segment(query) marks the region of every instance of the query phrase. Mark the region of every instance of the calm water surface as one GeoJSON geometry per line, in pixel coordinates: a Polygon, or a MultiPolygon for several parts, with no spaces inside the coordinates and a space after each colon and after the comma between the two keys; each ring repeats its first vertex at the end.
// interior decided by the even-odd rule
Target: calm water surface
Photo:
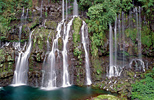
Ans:
{"type": "MultiPolygon", "coordinates": [[[[41,88],[36,88],[28,86],[20,86],[16,87],[8,86],[6,87],[4,87],[0,88],[0,100],[86,100],[86,98],[91,98],[89,97],[95,96],[101,94],[111,94],[111,93],[106,91],[97,89],[93,89],[90,87],[86,87],[72,86],[64,88],[60,88],[53,90],[48,90],[48,91],[40,89],[41,88]]],[[[112,94],[115,95],[117,94],[112,94]]]]}

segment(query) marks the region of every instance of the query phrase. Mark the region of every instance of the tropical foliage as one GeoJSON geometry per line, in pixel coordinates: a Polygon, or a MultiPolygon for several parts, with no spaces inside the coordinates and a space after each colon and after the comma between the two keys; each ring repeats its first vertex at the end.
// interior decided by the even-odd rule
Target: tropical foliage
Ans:
{"type": "Polygon", "coordinates": [[[152,71],[153,72],[151,72],[147,74],[146,73],[145,79],[140,80],[142,81],[137,82],[131,86],[134,88],[132,89],[131,98],[134,100],[134,99],[143,100],[153,100],[154,96],[154,83],[153,85],[154,81],[154,67],[152,71]]]}

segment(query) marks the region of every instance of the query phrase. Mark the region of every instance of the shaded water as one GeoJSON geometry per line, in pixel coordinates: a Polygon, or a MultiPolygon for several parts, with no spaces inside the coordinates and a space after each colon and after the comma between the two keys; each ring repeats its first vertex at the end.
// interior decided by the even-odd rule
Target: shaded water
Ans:
{"type": "MultiPolygon", "coordinates": [[[[99,95],[100,94],[111,94],[110,92],[102,90],[94,89],[93,89],[90,87],[86,87],[72,86],[65,88],[60,88],[53,90],[49,91],[38,89],[40,88],[35,88],[27,86],[22,86],[16,87],[6,86],[8,87],[4,87],[0,89],[0,100],[18,100],[16,99],[21,100],[86,100],[86,98],[90,98],[90,97],[99,95]]],[[[117,94],[112,94],[115,95],[117,94]]]]}

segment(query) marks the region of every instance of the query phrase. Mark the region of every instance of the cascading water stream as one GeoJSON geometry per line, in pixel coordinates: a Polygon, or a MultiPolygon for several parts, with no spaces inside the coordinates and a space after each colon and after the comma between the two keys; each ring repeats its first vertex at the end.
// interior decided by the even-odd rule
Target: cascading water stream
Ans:
{"type": "Polygon", "coordinates": [[[77,0],[74,0],[73,7],[74,7],[73,10],[73,14],[74,16],[78,16],[78,7],[77,0]]]}
{"type": "Polygon", "coordinates": [[[26,51],[24,52],[20,51],[22,52],[19,52],[19,55],[16,63],[16,67],[14,73],[13,84],[18,85],[20,85],[27,84],[28,76],[27,77],[28,67],[28,59],[31,52],[32,43],[31,38],[32,34],[34,31],[34,30],[30,33],[29,37],[29,41],[26,51]]]}
{"type": "Polygon", "coordinates": [[[28,17],[28,13],[29,9],[27,7],[27,10],[25,18],[25,23],[26,25],[26,21],[28,17]]]}
{"type": "Polygon", "coordinates": [[[109,53],[110,51],[109,60],[110,60],[109,69],[108,77],[110,78],[110,77],[114,76],[114,72],[113,59],[113,40],[112,27],[110,23],[109,26],[109,53]]]}
{"type": "Polygon", "coordinates": [[[55,61],[56,57],[55,56],[55,52],[59,53],[57,52],[59,52],[58,47],[58,40],[61,36],[60,32],[61,34],[61,28],[64,22],[65,21],[63,21],[59,23],[57,27],[57,31],[56,40],[55,38],[52,45],[52,49],[47,58],[47,60],[45,59],[43,63],[43,69],[44,77],[45,77],[47,78],[42,78],[42,84],[43,82],[42,87],[44,87],[48,89],[53,89],[57,87],[56,84],[56,76],[57,78],[56,74],[56,70],[55,69],[56,65],[55,61]]]}
{"type": "Polygon", "coordinates": [[[21,43],[20,45],[21,39],[22,27],[23,26],[19,26],[19,52],[21,48],[20,47],[21,43]]]}
{"type": "Polygon", "coordinates": [[[142,51],[141,44],[141,8],[139,6],[139,16],[138,29],[138,53],[139,59],[143,60],[142,59],[142,53],[141,49],[142,51]]]}
{"type": "MultiPolygon", "coordinates": [[[[62,2],[62,21],[58,24],[57,29],[57,34],[55,39],[53,40],[52,49],[47,58],[47,55],[43,63],[43,68],[42,72],[43,74],[42,83],[42,87],[46,89],[53,89],[61,85],[59,84],[61,83],[57,83],[57,78],[59,78],[57,72],[60,69],[57,69],[58,65],[60,67],[56,62],[60,63],[59,62],[58,58],[62,56],[59,54],[62,54],[63,69],[62,78],[62,83],[61,87],[67,87],[71,85],[70,82],[70,78],[68,68],[69,67],[68,60],[68,49],[67,51],[68,45],[69,35],[72,24],[75,17],[78,16],[78,5],[76,0],[74,2],[74,6],[73,18],[69,21],[67,25],[66,24],[64,14],[64,0],[62,2]],[[58,40],[61,39],[62,39],[63,43],[63,47],[62,51],[59,50],[58,45],[58,40]],[[61,38],[61,33],[63,32],[63,35],[61,38]],[[63,27],[63,31],[62,30],[63,27]]],[[[84,31],[88,32],[87,29],[88,28],[84,26],[87,24],[83,21],[82,32],[82,42],[84,47],[85,53],[85,63],[86,71],[87,81],[87,85],[91,85],[92,82],[91,81],[90,71],[89,64],[89,60],[86,41],[87,41],[88,37],[88,33],[84,33],[84,31]]],[[[66,2],[66,11],[67,9],[67,0],[66,2]]],[[[50,41],[47,41],[47,45],[48,43],[50,41]]],[[[67,15],[66,13],[66,17],[67,19],[67,15]]]]}
{"type": "Polygon", "coordinates": [[[68,8],[67,4],[67,0],[66,1],[66,21],[68,17],[68,9],[67,6],[68,8]]]}
{"type": "Polygon", "coordinates": [[[117,19],[116,17],[115,23],[114,34],[115,44],[114,48],[115,47],[114,51],[115,50],[114,52],[115,53],[114,57],[115,55],[114,60],[114,66],[118,67],[117,66],[117,19]]]}
{"type": "MultiPolygon", "coordinates": [[[[123,67],[123,65],[121,66],[121,63],[120,66],[117,62],[117,51],[118,53],[117,46],[117,16],[115,20],[114,35],[114,39],[113,38],[113,34],[112,30],[113,32],[111,24],[109,24],[109,43],[110,41],[109,46],[109,53],[110,51],[109,60],[110,60],[109,69],[108,77],[110,78],[114,76],[115,77],[120,76],[121,72],[122,72],[122,68],[121,67],[123,67]],[[113,39],[114,40],[114,44],[113,41],[113,39]]],[[[118,22],[119,38],[121,38],[121,35],[120,32],[121,34],[120,29],[121,29],[120,24],[120,20],[118,22]]],[[[119,42],[120,46],[121,44],[121,39],[119,42]]],[[[125,55],[121,56],[124,58],[123,56],[125,55]]],[[[124,61],[123,58],[122,61],[124,61]]],[[[120,19],[120,17],[118,18],[120,19]]]]}
{"type": "MultiPolygon", "coordinates": [[[[128,62],[128,58],[130,54],[127,51],[128,48],[132,41],[131,42],[131,38],[127,38],[126,40],[125,31],[125,23],[124,12],[121,13],[122,17],[120,20],[120,15],[119,13],[118,22],[118,35],[117,34],[117,19],[116,17],[115,24],[114,35],[114,39],[113,38],[112,27],[110,23],[109,26],[109,37],[110,45],[109,43],[110,57],[109,71],[108,76],[109,78],[113,76],[120,76],[121,73],[123,68],[128,65],[131,69],[135,61],[135,70],[141,70],[145,71],[145,67],[144,63],[142,59],[141,36],[141,10],[140,6],[138,9],[137,6],[134,10],[129,12],[129,23],[128,27],[130,31],[131,30],[133,29],[132,18],[133,17],[132,14],[136,15],[135,16],[136,21],[135,26],[137,30],[137,37],[136,39],[138,43],[138,58],[135,58],[128,62]],[[119,40],[117,45],[117,37],[119,35],[118,40],[119,40]],[[117,50],[117,46],[118,44],[118,48],[117,50]],[[114,40],[114,44],[113,41],[113,39],[114,40]],[[127,43],[128,41],[129,43],[129,44],[127,43]],[[114,52],[115,54],[112,53],[114,52]],[[118,60],[120,61],[117,61],[118,60]]],[[[130,51],[131,48],[129,48],[129,52],[130,51]]],[[[130,32],[129,30],[129,34],[131,34],[130,32]]]]}
{"type": "Polygon", "coordinates": [[[65,8],[64,7],[65,2],[64,4],[64,0],[62,0],[62,22],[65,18],[64,14],[65,16],[64,12],[65,8]]]}
{"type": "Polygon", "coordinates": [[[84,33],[85,32],[89,33],[88,32],[88,27],[87,29],[86,24],[83,20],[83,24],[81,28],[82,34],[82,43],[84,48],[85,54],[85,61],[86,75],[86,83],[87,85],[91,85],[92,84],[91,79],[90,70],[89,57],[87,49],[87,44],[88,34],[84,33]]]}
{"type": "Polygon", "coordinates": [[[41,2],[41,10],[40,17],[42,17],[42,13],[43,7],[43,0],[41,2]]]}
{"type": "Polygon", "coordinates": [[[122,67],[126,66],[125,65],[125,27],[124,20],[125,22],[124,17],[124,12],[122,12],[122,42],[123,46],[122,44],[123,50],[123,54],[122,52],[123,56],[122,54],[123,58],[122,67]]]}
{"type": "Polygon", "coordinates": [[[67,50],[67,46],[69,35],[70,29],[72,25],[72,23],[74,19],[74,16],[67,25],[66,35],[65,33],[64,36],[65,34],[63,41],[63,49],[62,53],[63,57],[63,80],[62,87],[65,87],[70,86],[70,82],[68,70],[68,57],[67,50]]]}
{"type": "Polygon", "coordinates": [[[25,19],[24,15],[25,9],[24,11],[24,6],[23,9],[21,17],[21,26],[24,22],[24,18],[25,19]]]}

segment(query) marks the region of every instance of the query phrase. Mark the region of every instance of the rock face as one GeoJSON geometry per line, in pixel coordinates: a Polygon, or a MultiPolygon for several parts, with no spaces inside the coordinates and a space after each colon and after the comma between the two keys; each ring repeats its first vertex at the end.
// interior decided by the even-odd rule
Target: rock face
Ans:
{"type": "MultiPolygon", "coordinates": [[[[56,28],[58,24],[61,20],[61,14],[62,8],[60,3],[48,3],[47,0],[43,2],[42,13],[42,17],[40,17],[41,7],[41,0],[33,0],[33,9],[29,11],[29,17],[25,21],[22,26],[21,43],[22,48],[27,41],[28,43],[29,32],[34,30],[32,35],[33,45],[29,59],[29,64],[28,81],[28,85],[33,86],[40,87],[42,84],[42,75],[43,71],[42,70],[43,62],[45,58],[47,52],[51,51],[52,47],[53,40],[56,36],[57,31],[56,28]]],[[[109,69],[109,43],[107,38],[103,46],[104,47],[99,47],[98,52],[98,57],[93,57],[91,54],[91,49],[89,49],[90,61],[90,67],[91,75],[93,86],[99,88],[114,92],[123,93],[129,96],[131,89],[131,84],[143,77],[141,73],[135,70],[135,63],[132,64],[132,69],[124,69],[120,77],[107,79],[106,75],[109,69]]],[[[82,22],[80,18],[75,18],[72,26],[70,32],[69,40],[67,50],[68,48],[68,64],[69,64],[68,68],[70,75],[70,80],[71,84],[80,85],[85,85],[86,76],[85,63],[85,55],[83,47],[81,40],[81,28],[82,22]]],[[[17,59],[18,55],[17,48],[15,44],[19,41],[19,32],[20,20],[12,21],[12,28],[6,35],[2,40],[0,51],[0,87],[8,85],[12,83],[13,76],[15,67],[15,63],[17,59]]],[[[151,69],[154,65],[154,60],[151,58],[143,57],[143,59],[146,69],[151,69]]],[[[129,56],[134,55],[138,55],[135,49],[134,43],[129,43],[126,49],[129,56]]],[[[146,49],[141,53],[145,55],[154,56],[153,49],[146,49]]],[[[61,52],[63,48],[63,42],[62,38],[59,38],[58,43],[58,47],[61,52]]],[[[20,19],[22,9],[17,9],[16,17],[20,19]]],[[[57,67],[58,73],[62,73],[61,72],[62,67],[57,67]]],[[[62,57],[60,63],[55,62],[62,66],[62,57]]],[[[117,54],[121,55],[121,51],[117,54]]],[[[87,47],[90,47],[91,42],[87,47]]],[[[126,60],[130,61],[129,57],[126,60]]],[[[59,74],[58,78],[62,76],[59,74]]],[[[152,28],[153,30],[153,25],[152,28]]]]}

